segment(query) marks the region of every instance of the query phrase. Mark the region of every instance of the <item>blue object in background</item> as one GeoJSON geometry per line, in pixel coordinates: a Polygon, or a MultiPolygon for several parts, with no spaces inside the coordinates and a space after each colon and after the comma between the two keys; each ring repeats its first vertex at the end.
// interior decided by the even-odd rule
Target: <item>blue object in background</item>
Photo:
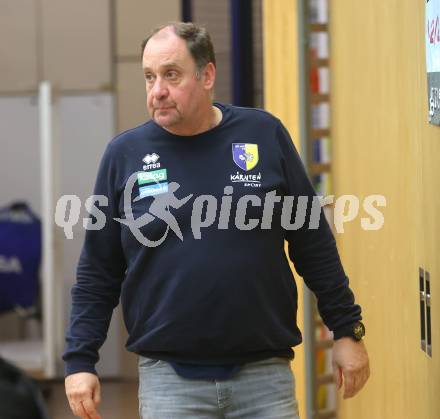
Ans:
{"type": "Polygon", "coordinates": [[[0,209],[0,313],[11,310],[18,306],[22,308],[27,308],[36,305],[39,291],[39,270],[41,259],[41,223],[26,203],[19,202],[0,209]]]}

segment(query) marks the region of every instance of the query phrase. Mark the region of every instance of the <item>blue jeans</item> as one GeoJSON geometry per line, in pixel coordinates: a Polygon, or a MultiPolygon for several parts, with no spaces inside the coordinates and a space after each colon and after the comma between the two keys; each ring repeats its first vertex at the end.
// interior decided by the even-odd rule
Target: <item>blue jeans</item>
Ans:
{"type": "Polygon", "coordinates": [[[171,365],[165,361],[139,357],[139,411],[141,419],[193,419],[197,418],[210,419],[299,419],[298,406],[295,396],[295,381],[290,366],[290,359],[275,357],[260,361],[245,364],[237,375],[227,380],[198,380],[186,379],[176,374],[171,365]]]}

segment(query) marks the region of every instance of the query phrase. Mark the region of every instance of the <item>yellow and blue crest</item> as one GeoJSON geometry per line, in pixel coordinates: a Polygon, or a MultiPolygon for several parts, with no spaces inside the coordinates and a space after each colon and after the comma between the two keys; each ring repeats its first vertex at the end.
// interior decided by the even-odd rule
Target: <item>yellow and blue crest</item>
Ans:
{"type": "Polygon", "coordinates": [[[232,143],[232,149],[233,159],[236,164],[242,169],[247,171],[253,169],[257,164],[259,160],[258,146],[257,144],[243,143],[232,143]]]}

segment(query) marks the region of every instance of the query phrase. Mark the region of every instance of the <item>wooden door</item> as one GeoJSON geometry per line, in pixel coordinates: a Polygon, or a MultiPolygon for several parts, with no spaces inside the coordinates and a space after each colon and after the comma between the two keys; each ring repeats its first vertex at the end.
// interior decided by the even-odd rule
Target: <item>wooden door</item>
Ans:
{"type": "Polygon", "coordinates": [[[438,191],[440,184],[440,128],[428,124],[427,87],[425,57],[425,2],[410,0],[371,0],[366,2],[339,0],[330,2],[332,47],[331,58],[332,117],[335,191],[337,195],[354,194],[361,199],[360,216],[345,226],[345,233],[338,235],[342,258],[358,301],[362,305],[367,329],[366,343],[370,354],[372,375],[364,391],[352,400],[340,400],[339,417],[343,419],[432,419],[440,417],[440,327],[440,257],[440,200],[438,191]],[[432,297],[432,358],[421,349],[418,277],[420,266],[430,272],[432,297]],[[377,231],[366,231],[361,228],[360,218],[369,216],[362,209],[362,200],[370,194],[383,194],[386,198],[387,207],[380,209],[385,216],[383,228],[377,231]]]}

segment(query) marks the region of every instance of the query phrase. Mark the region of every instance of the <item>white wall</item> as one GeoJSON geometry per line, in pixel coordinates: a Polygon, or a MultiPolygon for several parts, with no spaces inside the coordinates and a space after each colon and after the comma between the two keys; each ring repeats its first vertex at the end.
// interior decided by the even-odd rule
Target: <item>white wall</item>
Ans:
{"type": "MultiPolygon", "coordinates": [[[[114,135],[114,98],[106,92],[88,95],[59,97],[55,99],[58,112],[59,142],[58,171],[56,180],[60,194],[75,194],[83,201],[92,194],[98,165],[105,146],[114,135]]],[[[36,97],[1,97],[0,102],[0,125],[2,129],[0,136],[0,205],[4,205],[14,200],[26,200],[37,214],[41,214],[40,154],[38,128],[38,111],[36,97]]],[[[80,222],[74,229],[73,240],[63,240],[63,273],[65,312],[53,314],[64,317],[66,326],[70,309],[70,289],[75,280],[76,267],[84,238],[84,231],[80,222]]],[[[112,322],[107,340],[101,351],[101,360],[97,368],[103,375],[112,376],[119,374],[120,329],[119,309],[112,322]]],[[[0,323],[1,335],[14,336],[14,331],[7,328],[16,328],[16,324],[9,319],[0,323]]],[[[81,217],[86,215],[83,211],[81,217]]]]}
{"type": "Polygon", "coordinates": [[[2,97],[0,103],[0,206],[4,206],[12,200],[26,200],[37,213],[41,213],[40,184],[40,167],[38,121],[37,97],[2,97]]]}

